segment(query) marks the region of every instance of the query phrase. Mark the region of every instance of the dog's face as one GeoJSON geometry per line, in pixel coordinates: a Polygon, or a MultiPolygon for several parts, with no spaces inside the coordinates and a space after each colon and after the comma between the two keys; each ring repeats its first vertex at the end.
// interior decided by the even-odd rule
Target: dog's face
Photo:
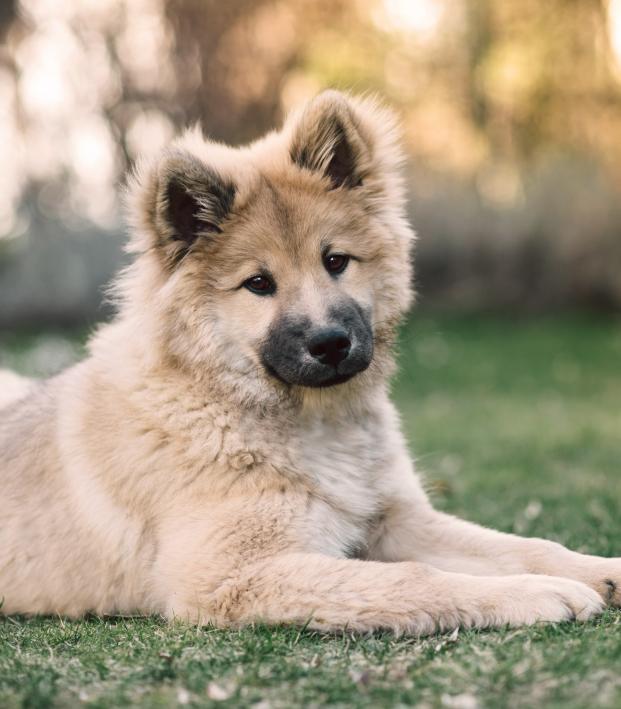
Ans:
{"type": "Polygon", "coordinates": [[[187,135],[134,185],[134,218],[139,230],[133,247],[142,253],[135,266],[149,258],[149,272],[158,274],[142,307],[155,308],[166,323],[158,332],[167,334],[165,348],[179,361],[194,368],[204,367],[237,377],[238,382],[254,379],[277,387],[331,387],[346,382],[382,360],[396,322],[410,301],[409,249],[411,233],[403,217],[401,188],[395,172],[397,157],[387,116],[366,102],[352,102],[332,91],[317,98],[287,123],[283,131],[246,148],[234,149],[208,143],[195,134],[187,135]]]}
{"type": "Polygon", "coordinates": [[[231,349],[242,351],[262,366],[269,375],[288,385],[323,387],[344,382],[369,366],[373,355],[373,309],[372,270],[368,264],[374,255],[358,241],[364,229],[364,215],[343,200],[341,194],[325,194],[309,185],[292,187],[266,180],[258,189],[255,200],[221,249],[219,256],[218,310],[227,324],[227,335],[231,340],[231,349]]]}

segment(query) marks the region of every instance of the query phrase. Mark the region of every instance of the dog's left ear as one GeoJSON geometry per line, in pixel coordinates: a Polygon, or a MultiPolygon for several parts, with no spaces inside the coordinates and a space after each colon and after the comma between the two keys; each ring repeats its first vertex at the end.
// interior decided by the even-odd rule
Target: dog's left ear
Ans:
{"type": "Polygon", "coordinates": [[[371,169],[372,157],[372,146],[368,135],[354,107],[344,95],[336,91],[326,91],[320,94],[307,105],[299,116],[295,116],[292,120],[294,124],[290,148],[291,159],[299,167],[320,173],[330,181],[331,188],[354,188],[360,186],[371,169]]]}

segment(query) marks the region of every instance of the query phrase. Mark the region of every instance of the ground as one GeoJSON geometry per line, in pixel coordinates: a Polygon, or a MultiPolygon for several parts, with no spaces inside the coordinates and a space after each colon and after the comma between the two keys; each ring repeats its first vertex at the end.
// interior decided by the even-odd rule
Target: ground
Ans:
{"type": "MultiPolygon", "coordinates": [[[[303,630],[257,628],[231,632],[170,626],[157,619],[91,618],[76,623],[60,619],[0,618],[0,707],[93,706],[246,706],[268,707],[335,704],[361,707],[408,705],[456,707],[621,707],[621,611],[607,611],[601,619],[587,623],[482,632],[463,632],[420,640],[387,635],[330,637],[303,630]]],[[[581,550],[607,555],[621,554],[621,322],[584,316],[522,320],[418,316],[404,328],[400,350],[401,372],[393,391],[403,415],[403,425],[438,506],[484,524],[523,534],[547,536],[581,550]]],[[[4,335],[0,337],[0,362],[31,372],[50,371],[76,355],[80,348],[60,336],[4,335]]]]}

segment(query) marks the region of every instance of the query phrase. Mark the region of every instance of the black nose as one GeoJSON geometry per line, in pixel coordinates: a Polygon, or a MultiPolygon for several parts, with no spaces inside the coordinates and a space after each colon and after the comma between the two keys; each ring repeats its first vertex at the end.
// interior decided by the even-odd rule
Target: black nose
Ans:
{"type": "Polygon", "coordinates": [[[308,350],[311,355],[321,363],[336,366],[348,356],[351,346],[351,342],[345,331],[339,328],[327,328],[316,333],[310,340],[308,344],[308,350]]]}

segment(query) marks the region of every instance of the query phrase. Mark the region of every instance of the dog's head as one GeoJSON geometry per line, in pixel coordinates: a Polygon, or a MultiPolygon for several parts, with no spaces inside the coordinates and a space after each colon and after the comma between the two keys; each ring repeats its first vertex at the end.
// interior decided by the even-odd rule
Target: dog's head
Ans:
{"type": "Polygon", "coordinates": [[[129,207],[134,230],[130,248],[140,254],[123,285],[126,309],[135,313],[153,313],[157,318],[157,346],[182,366],[236,380],[238,387],[260,383],[282,391],[334,386],[360,376],[383,375],[395,326],[411,301],[410,245],[413,237],[405,218],[403,190],[399,174],[400,158],[392,115],[369,100],[354,100],[332,91],[323,93],[289,118],[282,130],[244,148],[232,148],[204,140],[196,130],[188,133],[155,161],[140,167],[129,188],[129,207]]]}

